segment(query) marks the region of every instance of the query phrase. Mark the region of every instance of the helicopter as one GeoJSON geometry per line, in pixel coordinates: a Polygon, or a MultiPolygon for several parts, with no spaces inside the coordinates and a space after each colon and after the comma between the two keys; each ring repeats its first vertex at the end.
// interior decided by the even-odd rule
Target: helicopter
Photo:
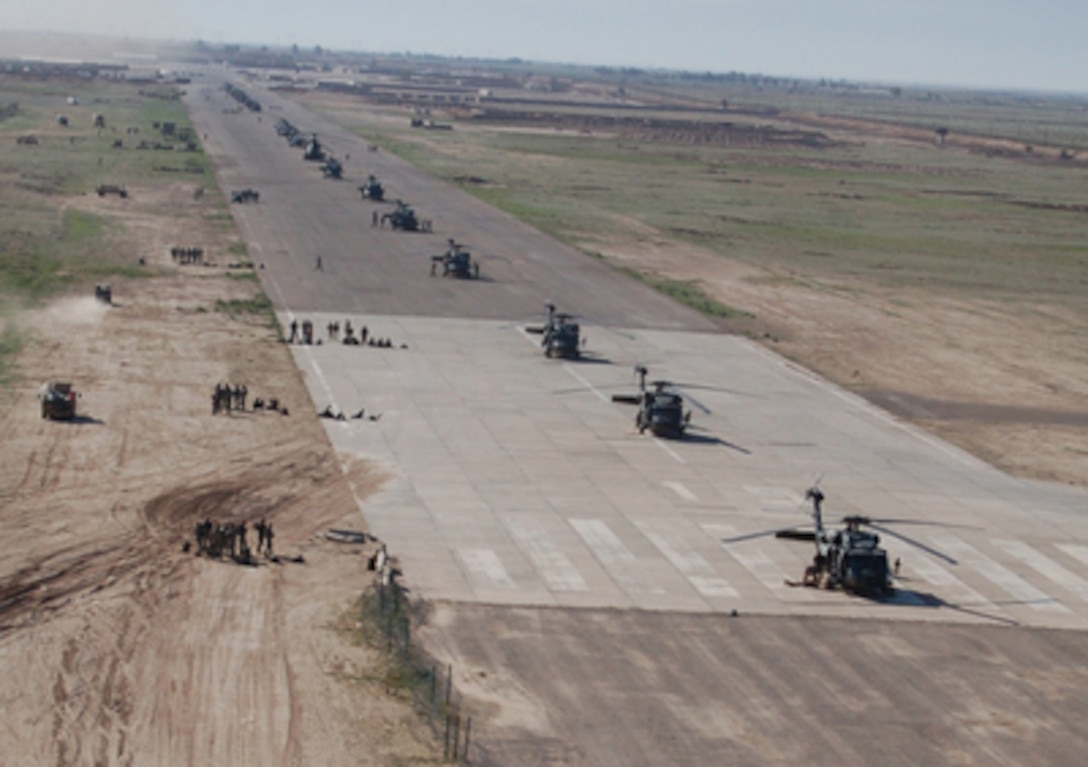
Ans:
{"type": "Polygon", "coordinates": [[[394,212],[382,214],[380,221],[383,228],[387,219],[394,230],[430,232],[431,226],[430,220],[422,220],[417,217],[412,207],[397,199],[394,212]]]}
{"type": "Polygon", "coordinates": [[[451,276],[461,278],[479,278],[479,263],[473,261],[471,254],[453,239],[448,239],[449,248],[445,254],[431,256],[431,277],[436,276],[438,264],[442,264],[442,276],[451,276]]]}
{"type": "Polygon", "coordinates": [[[312,133],[310,140],[306,145],[304,151],[303,160],[319,162],[326,159],[326,154],[319,141],[316,133],[312,133]]]}
{"type": "Polygon", "coordinates": [[[324,177],[336,180],[342,179],[343,169],[342,163],[330,155],[328,155],[326,161],[321,167],[324,177]]]}
{"type": "Polygon", "coordinates": [[[880,545],[880,535],[861,528],[873,524],[868,517],[857,515],[843,517],[845,528],[840,530],[828,530],[823,526],[822,505],[825,497],[817,484],[807,490],[805,498],[813,503],[814,533],[794,530],[777,530],[774,537],[808,540],[813,540],[816,547],[813,563],[806,568],[801,585],[826,589],[840,588],[851,593],[885,596],[893,592],[891,572],[886,551],[880,545]]]}
{"type": "Polygon", "coordinates": [[[689,426],[692,414],[690,409],[685,411],[684,406],[685,398],[705,413],[711,412],[690,397],[683,394],[670,382],[663,380],[650,381],[650,389],[646,385],[647,367],[638,364],[634,370],[639,379],[639,395],[612,395],[612,401],[638,405],[639,409],[636,418],[636,426],[642,435],[648,428],[655,437],[680,438],[689,426]]]}
{"type": "Polygon", "coordinates": [[[383,187],[374,174],[369,174],[366,183],[358,188],[361,193],[362,199],[382,202],[384,198],[384,191],[383,187]]]}
{"type": "Polygon", "coordinates": [[[556,357],[570,359],[578,359],[581,355],[581,348],[585,340],[580,334],[580,326],[572,314],[556,312],[555,304],[549,301],[545,304],[548,315],[546,323],[543,327],[531,327],[526,329],[530,332],[542,334],[541,346],[547,358],[556,357]]]}

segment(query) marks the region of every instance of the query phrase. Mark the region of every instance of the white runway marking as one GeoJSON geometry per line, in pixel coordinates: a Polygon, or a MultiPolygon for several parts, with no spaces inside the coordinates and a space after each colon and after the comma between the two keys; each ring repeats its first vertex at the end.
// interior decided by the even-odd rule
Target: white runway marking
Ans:
{"type": "Polygon", "coordinates": [[[660,438],[654,437],[653,440],[656,444],[678,462],[682,464],[687,462],[671,448],[660,438]]]}
{"type": "Polygon", "coordinates": [[[466,550],[458,550],[457,554],[464,564],[467,571],[472,575],[483,579],[490,585],[505,589],[515,589],[516,585],[509,576],[495,552],[490,549],[470,549],[466,550]]]}
{"type": "MultiPolygon", "coordinates": [[[[788,593],[791,599],[808,600],[814,598],[805,588],[788,586],[786,580],[798,580],[801,573],[796,573],[792,577],[781,569],[768,555],[752,546],[752,540],[732,544],[721,543],[721,546],[760,583],[777,596],[782,596],[788,593]]],[[[731,525],[715,524],[704,524],[700,526],[709,534],[719,540],[736,536],[736,528],[731,525]]]]}
{"type": "Polygon", "coordinates": [[[637,599],[641,595],[660,595],[666,592],[650,570],[642,567],[635,556],[603,520],[593,519],[571,519],[570,523],[614,581],[628,596],[637,599]]]}
{"type": "Polygon", "coordinates": [[[583,592],[588,590],[586,583],[569,559],[553,542],[546,537],[546,531],[539,521],[520,514],[507,516],[504,521],[508,530],[531,561],[538,573],[551,591],[572,592],[583,592]]]}
{"type": "Polygon", "coordinates": [[[994,608],[993,604],[983,596],[965,584],[953,575],[926,557],[920,555],[911,559],[908,565],[910,574],[916,575],[928,584],[942,590],[938,596],[951,607],[990,608],[994,608]]]}
{"type": "Polygon", "coordinates": [[[725,579],[718,576],[713,566],[683,541],[669,540],[664,529],[673,527],[671,522],[661,522],[656,525],[647,521],[636,521],[636,526],[662,553],[673,565],[703,596],[736,598],[740,595],[725,579]]]}
{"type": "Polygon", "coordinates": [[[1007,540],[995,540],[993,543],[1058,585],[1074,594],[1083,601],[1088,602],[1088,582],[1079,576],[1022,542],[1007,540]]]}
{"type": "Polygon", "coordinates": [[[603,521],[595,519],[570,519],[571,525],[602,564],[607,565],[619,563],[635,562],[634,555],[603,521]]]}
{"type": "Polygon", "coordinates": [[[942,549],[957,558],[966,566],[970,567],[1004,591],[1032,609],[1040,611],[1068,613],[1068,608],[1000,564],[991,559],[969,544],[953,536],[943,536],[939,544],[942,549]]]}
{"type": "Polygon", "coordinates": [[[1077,544],[1056,544],[1056,547],[1068,555],[1082,563],[1088,565],[1088,546],[1077,544]]]}
{"type": "Polygon", "coordinates": [[[692,502],[698,501],[698,497],[693,492],[680,482],[672,481],[663,481],[662,485],[671,490],[683,499],[692,502]]]}
{"type": "Polygon", "coordinates": [[[585,378],[568,365],[564,365],[563,369],[589,390],[595,394],[600,400],[607,403],[610,399],[585,378]]]}

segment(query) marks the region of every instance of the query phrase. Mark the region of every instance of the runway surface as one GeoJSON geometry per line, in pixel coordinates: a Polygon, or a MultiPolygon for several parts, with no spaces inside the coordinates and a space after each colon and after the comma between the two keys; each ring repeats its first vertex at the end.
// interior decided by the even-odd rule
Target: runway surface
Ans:
{"type": "MultiPolygon", "coordinates": [[[[504,680],[538,704],[547,725],[526,728],[492,711],[488,741],[495,763],[533,763],[517,740],[556,747],[542,764],[610,764],[608,754],[625,753],[624,764],[696,763],[724,755],[739,762],[861,764],[875,752],[869,747],[773,751],[783,717],[798,717],[802,708],[842,710],[900,749],[887,763],[926,763],[935,753],[962,763],[1053,763],[1077,746],[1075,712],[1084,712],[1084,694],[1061,683],[1064,707],[1009,695],[1000,675],[1021,673],[1018,664],[1044,655],[1047,672],[1059,675],[1084,660],[1079,645],[1039,628],[1084,628],[1088,620],[1087,494],[1075,489],[1013,479],[745,340],[718,333],[709,321],[385,154],[366,152],[366,142],[254,86],[243,85],[267,106],[260,121],[234,107],[212,77],[193,85],[188,101],[224,187],[261,190],[261,203],[234,207],[238,221],[285,328],[291,320],[313,320],[322,346],[292,346],[317,409],[327,405],[360,418],[326,421],[327,435],[346,461],[357,455],[380,462],[394,478],[364,509],[370,527],[399,559],[417,595],[442,603],[445,622],[428,630],[452,659],[504,680]],[[894,596],[883,601],[790,586],[812,557],[811,543],[745,536],[809,522],[802,492],[818,478],[826,495],[825,517],[830,525],[847,513],[882,519],[881,534],[891,560],[902,560],[894,596]],[[884,689],[882,701],[902,701],[903,690],[936,669],[956,675],[954,658],[968,658],[963,673],[974,675],[979,652],[1001,630],[1008,647],[992,655],[976,698],[996,700],[994,712],[968,711],[955,698],[965,681],[922,681],[911,702],[954,717],[938,750],[866,707],[868,690],[884,689]],[[696,401],[692,431],[678,442],[637,434],[632,407],[611,402],[611,394],[634,392],[636,363],[683,385],[696,401]],[[545,299],[593,318],[585,323],[589,356],[582,362],[546,359],[526,325],[538,320],[545,299]],[[369,171],[435,221],[434,235],[395,233],[370,226],[371,209],[355,188],[369,171]],[[777,643],[782,632],[822,647],[803,675],[772,652],[739,658],[726,672],[704,659],[730,651],[733,611],[750,622],[745,643],[777,643]],[[305,130],[316,130],[341,155],[350,154],[349,181],[324,181],[272,128],[283,115],[305,130]],[[427,277],[430,254],[453,236],[484,256],[480,282],[427,277]],[[325,334],[327,323],[349,320],[397,348],[347,347],[325,334]],[[995,711],[1036,723],[993,746],[972,714],[994,726],[995,711]],[[759,718],[730,719],[740,696],[763,701],[761,748],[735,750],[759,729],[759,718]],[[851,670],[858,632],[881,644],[858,672],[851,670]],[[669,695],[658,705],[657,720],[639,713],[642,696],[669,695]],[[874,675],[840,690],[838,669],[874,675]],[[609,643],[626,664],[592,664],[609,643]],[[714,680],[717,697],[673,677],[714,680]],[[631,739],[637,724],[660,727],[661,737],[631,739]],[[541,680],[531,671],[534,657],[561,677],[541,680]],[[894,627],[905,621],[966,623],[971,626],[894,627]],[[680,632],[666,648],[646,638],[655,632],[680,632]],[[660,714],[660,705],[687,712],[680,722],[660,714]],[[579,662],[551,656],[557,643],[579,662]]],[[[809,724],[836,737],[851,737],[850,725],[821,712],[809,724]]],[[[466,678],[465,685],[486,700],[488,685],[466,678]]],[[[904,717],[902,726],[926,726],[924,717],[904,717]]]]}

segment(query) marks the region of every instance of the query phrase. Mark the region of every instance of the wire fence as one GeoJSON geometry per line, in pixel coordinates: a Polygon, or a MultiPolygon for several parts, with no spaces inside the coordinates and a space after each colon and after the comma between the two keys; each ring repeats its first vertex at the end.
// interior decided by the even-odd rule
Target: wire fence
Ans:
{"type": "Polygon", "coordinates": [[[363,595],[361,620],[377,630],[377,639],[382,643],[392,662],[390,681],[396,686],[411,691],[414,707],[425,715],[432,730],[441,737],[443,744],[443,761],[450,763],[468,763],[472,733],[472,719],[463,709],[463,702],[454,685],[452,665],[439,665],[412,641],[413,625],[420,625],[425,614],[425,606],[412,600],[399,582],[383,547],[372,561],[375,577],[372,584],[363,595]]]}

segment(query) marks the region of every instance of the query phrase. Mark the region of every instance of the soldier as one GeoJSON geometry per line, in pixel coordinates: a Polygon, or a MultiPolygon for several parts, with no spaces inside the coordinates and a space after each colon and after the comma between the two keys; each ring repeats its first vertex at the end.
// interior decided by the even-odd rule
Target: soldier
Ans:
{"type": "Polygon", "coordinates": [[[229,383],[223,383],[221,389],[222,408],[229,414],[231,410],[231,389],[229,383]]]}
{"type": "Polygon", "coordinates": [[[366,344],[369,331],[368,332],[368,328],[365,324],[361,329],[360,334],[361,344],[366,344]]]}
{"type": "Polygon", "coordinates": [[[246,384],[240,385],[240,390],[239,409],[244,412],[246,408],[246,399],[248,394],[248,390],[246,384]]]}
{"type": "Polygon", "coordinates": [[[298,329],[298,323],[296,319],[292,319],[290,326],[290,335],[288,343],[295,343],[297,335],[298,329]]]}
{"type": "Polygon", "coordinates": [[[323,271],[323,265],[322,258],[319,254],[316,258],[315,266],[315,270],[319,271],[323,271]]]}
{"type": "Polygon", "coordinates": [[[375,228],[378,224],[379,218],[379,214],[376,209],[372,214],[372,221],[371,226],[375,228]]]}
{"type": "Polygon", "coordinates": [[[265,556],[271,558],[273,555],[273,535],[274,535],[272,527],[270,523],[265,525],[265,539],[266,543],[265,548],[265,556]]]}
{"type": "Polygon", "coordinates": [[[246,522],[243,521],[236,526],[236,534],[238,542],[239,557],[246,562],[250,559],[250,551],[248,543],[246,522]]]}
{"type": "Polygon", "coordinates": [[[212,404],[212,415],[218,414],[220,402],[219,397],[218,386],[213,391],[211,396],[212,404]]]}
{"type": "Polygon", "coordinates": [[[261,554],[264,547],[266,536],[266,527],[265,520],[262,518],[257,522],[255,526],[258,535],[257,554],[261,554]]]}

